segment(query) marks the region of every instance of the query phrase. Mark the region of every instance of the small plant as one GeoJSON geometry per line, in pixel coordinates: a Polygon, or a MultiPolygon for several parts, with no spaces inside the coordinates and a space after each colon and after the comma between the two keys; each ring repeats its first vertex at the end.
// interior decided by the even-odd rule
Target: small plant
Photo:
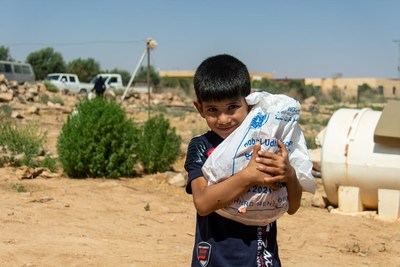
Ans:
{"type": "Polygon", "coordinates": [[[9,105],[1,105],[0,108],[0,112],[1,112],[5,115],[3,116],[10,117],[12,112],[12,107],[9,105]]]}
{"type": "Polygon", "coordinates": [[[33,158],[39,155],[40,149],[45,142],[46,134],[39,131],[39,127],[38,123],[33,122],[25,125],[17,125],[13,123],[9,119],[0,117],[1,122],[0,127],[0,146],[5,147],[11,152],[11,161],[17,165],[26,165],[32,167],[36,166],[35,165],[33,158]],[[23,158],[18,162],[14,161],[14,156],[19,154],[23,154],[23,158]]]}
{"type": "Polygon", "coordinates": [[[43,160],[39,165],[48,169],[52,172],[55,172],[56,170],[56,165],[57,163],[55,159],[50,156],[52,155],[46,154],[43,160]]]}
{"type": "Polygon", "coordinates": [[[305,137],[306,141],[307,148],[310,149],[316,149],[318,147],[315,141],[315,137],[313,136],[309,136],[311,137],[305,137]]]}
{"type": "Polygon", "coordinates": [[[16,191],[20,193],[22,192],[26,192],[28,190],[26,190],[24,185],[19,183],[15,183],[13,186],[13,187],[16,191]]]}
{"type": "Polygon", "coordinates": [[[144,207],[145,212],[146,211],[150,211],[150,204],[148,203],[147,202],[145,206],[144,207]]]}
{"type": "Polygon", "coordinates": [[[54,93],[59,92],[59,90],[55,85],[48,81],[44,81],[44,83],[46,87],[49,92],[53,92],[54,93]]]}
{"type": "Polygon", "coordinates": [[[57,104],[57,103],[61,105],[64,105],[64,103],[63,99],[59,96],[53,96],[50,101],[53,103],[57,104]]]}
{"type": "Polygon", "coordinates": [[[145,173],[153,173],[166,171],[171,169],[172,164],[176,161],[179,155],[179,151],[181,142],[181,137],[176,134],[175,128],[171,128],[168,120],[163,117],[163,115],[158,115],[147,120],[143,127],[139,144],[138,145],[138,160],[142,163],[145,173]]]}
{"type": "Polygon", "coordinates": [[[44,93],[45,94],[41,94],[40,97],[40,102],[43,104],[47,104],[49,102],[50,98],[48,94],[44,93]]]}
{"type": "Polygon", "coordinates": [[[75,178],[97,177],[116,178],[123,176],[132,176],[136,159],[135,151],[139,136],[138,129],[132,121],[128,119],[121,107],[113,101],[109,101],[102,97],[98,97],[90,101],[86,100],[79,103],[75,113],[71,114],[63,126],[57,141],[57,148],[59,156],[59,160],[64,170],[70,177],[75,178]]]}

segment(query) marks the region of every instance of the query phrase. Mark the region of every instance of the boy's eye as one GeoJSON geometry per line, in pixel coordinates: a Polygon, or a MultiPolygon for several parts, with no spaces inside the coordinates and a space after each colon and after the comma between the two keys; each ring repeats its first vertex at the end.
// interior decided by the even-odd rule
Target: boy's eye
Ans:
{"type": "Polygon", "coordinates": [[[212,113],[217,111],[217,109],[215,108],[208,108],[207,111],[208,112],[212,113]]]}
{"type": "Polygon", "coordinates": [[[240,107],[240,105],[234,104],[233,104],[229,106],[229,109],[232,110],[236,109],[240,107]]]}

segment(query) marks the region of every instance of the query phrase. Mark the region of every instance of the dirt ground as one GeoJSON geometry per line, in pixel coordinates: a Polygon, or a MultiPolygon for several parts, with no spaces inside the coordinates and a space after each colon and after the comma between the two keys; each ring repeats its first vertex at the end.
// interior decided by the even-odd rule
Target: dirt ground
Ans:
{"type": "MultiPolygon", "coordinates": [[[[133,179],[123,178],[118,180],[96,179],[77,180],[68,178],[60,171],[59,176],[53,178],[19,179],[22,169],[8,167],[0,169],[0,266],[130,266],[134,267],[167,266],[189,266],[194,236],[195,218],[195,210],[190,196],[186,194],[183,188],[169,185],[167,181],[169,177],[168,173],[151,175],[133,179]],[[15,185],[22,185],[27,192],[18,192],[15,185]]],[[[294,215],[284,215],[278,222],[278,242],[283,266],[400,266],[400,221],[382,220],[368,212],[363,216],[352,216],[335,213],[311,205],[312,194],[304,193],[301,209],[294,215]]],[[[23,120],[39,120],[43,130],[47,131],[47,149],[56,153],[55,147],[57,136],[67,115],[63,112],[42,107],[39,115],[27,117],[23,120]]],[[[198,117],[193,113],[187,118],[172,118],[172,123],[187,142],[193,134],[201,132],[204,126],[193,126],[198,117]]],[[[175,172],[183,171],[183,158],[174,165],[175,172]]],[[[317,179],[319,193],[323,193],[322,179],[317,179]]],[[[23,113],[26,107],[16,106],[15,109],[23,113]]]]}

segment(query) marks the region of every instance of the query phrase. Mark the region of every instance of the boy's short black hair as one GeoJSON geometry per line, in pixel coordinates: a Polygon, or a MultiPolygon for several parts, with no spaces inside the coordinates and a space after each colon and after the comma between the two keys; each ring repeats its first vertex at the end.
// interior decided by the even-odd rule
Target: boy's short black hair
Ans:
{"type": "Polygon", "coordinates": [[[201,63],[197,69],[194,78],[194,87],[197,99],[200,103],[203,101],[217,101],[240,97],[245,97],[250,94],[251,88],[250,76],[246,65],[236,58],[230,55],[224,54],[213,56],[208,58],[201,63]]]}

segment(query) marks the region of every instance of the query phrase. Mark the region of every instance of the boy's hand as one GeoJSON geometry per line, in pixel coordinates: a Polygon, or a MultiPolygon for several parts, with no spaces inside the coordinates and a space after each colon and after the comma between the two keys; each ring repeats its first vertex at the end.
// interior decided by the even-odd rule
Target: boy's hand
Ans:
{"type": "MultiPolygon", "coordinates": [[[[294,168],[290,164],[288,156],[288,152],[286,147],[281,140],[278,140],[278,145],[281,150],[278,154],[266,152],[259,149],[257,151],[259,157],[256,158],[256,162],[261,163],[257,167],[257,169],[267,174],[263,181],[269,185],[274,184],[278,182],[283,183],[290,183],[293,179],[297,179],[296,174],[294,168]]],[[[275,184],[272,188],[278,188],[275,184]]]]}

